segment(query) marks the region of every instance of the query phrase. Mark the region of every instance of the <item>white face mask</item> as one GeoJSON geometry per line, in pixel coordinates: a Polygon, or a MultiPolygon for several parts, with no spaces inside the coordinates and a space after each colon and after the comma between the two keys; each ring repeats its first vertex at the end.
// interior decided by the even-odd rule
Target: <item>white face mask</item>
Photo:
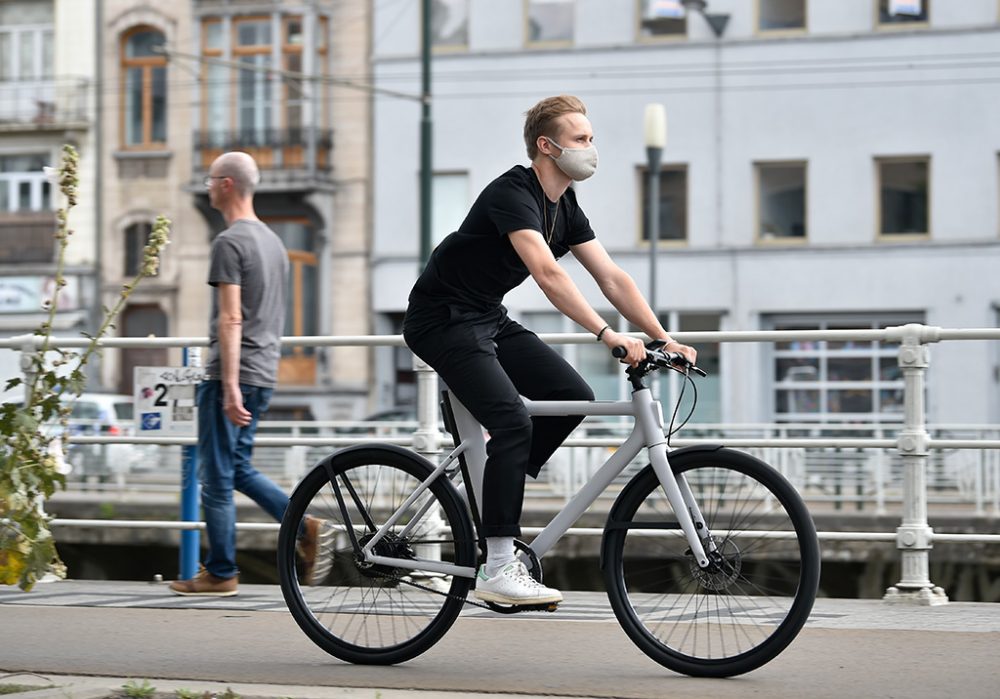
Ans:
{"type": "Polygon", "coordinates": [[[582,148],[564,148],[550,138],[543,136],[549,143],[562,151],[558,157],[550,156],[561,170],[574,181],[582,181],[593,175],[597,168],[598,162],[598,155],[596,147],[592,144],[582,148]]]}

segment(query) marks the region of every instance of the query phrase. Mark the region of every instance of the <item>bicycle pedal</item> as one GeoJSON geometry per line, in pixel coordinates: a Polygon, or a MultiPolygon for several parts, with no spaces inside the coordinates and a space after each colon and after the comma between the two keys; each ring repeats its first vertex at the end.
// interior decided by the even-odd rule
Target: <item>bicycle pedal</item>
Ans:
{"type": "Polygon", "coordinates": [[[523,611],[550,612],[554,612],[558,609],[559,603],[555,602],[553,603],[545,603],[530,605],[524,605],[520,607],[523,611]]]}

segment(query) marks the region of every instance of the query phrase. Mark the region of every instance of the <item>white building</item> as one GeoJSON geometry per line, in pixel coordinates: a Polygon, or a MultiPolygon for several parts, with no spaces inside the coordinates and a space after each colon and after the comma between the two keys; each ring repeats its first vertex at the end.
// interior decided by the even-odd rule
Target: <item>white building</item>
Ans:
{"type": "MultiPolygon", "coordinates": [[[[896,0],[711,0],[704,16],[684,12],[680,2],[645,0],[435,0],[433,75],[434,236],[438,240],[455,228],[482,187],[514,164],[527,164],[521,133],[524,111],[541,98],[558,93],[578,94],[587,104],[601,158],[598,174],[578,187],[579,199],[601,241],[644,290],[650,288],[649,245],[643,222],[645,149],[642,120],[646,104],[663,103],[670,131],[663,157],[656,305],[673,331],[881,327],[915,321],[947,327],[994,327],[1000,314],[998,211],[1000,72],[994,53],[1000,39],[1000,5],[994,0],[900,2],[896,0]],[[720,14],[729,17],[718,38],[707,18],[720,26],[720,14]]],[[[702,365],[716,377],[702,384],[702,421],[753,422],[780,420],[897,420],[903,386],[892,347],[869,344],[702,345],[702,365]]],[[[374,102],[374,229],[372,285],[377,332],[396,332],[418,267],[419,104],[379,95],[374,102]]],[[[1000,421],[996,347],[987,343],[952,343],[933,348],[928,392],[929,422],[1000,421]]],[[[373,72],[377,87],[418,94],[420,85],[419,3],[374,3],[373,72]]],[[[506,299],[512,315],[537,331],[580,331],[554,310],[530,279],[506,299]]],[[[612,397],[622,382],[602,346],[567,349],[601,396],[612,397]]],[[[404,403],[412,397],[403,353],[380,355],[376,391],[382,404],[404,403]]],[[[596,308],[610,318],[610,305],[568,255],[566,265],[596,308]]]]}
{"type": "MultiPolygon", "coordinates": [[[[63,204],[43,173],[42,166],[58,166],[63,143],[74,144],[80,155],[79,181],[80,203],[71,213],[70,226],[74,232],[66,252],[64,275],[66,282],[52,326],[56,335],[74,335],[96,328],[98,303],[97,261],[99,257],[97,196],[98,144],[94,124],[96,45],[95,28],[95,0],[3,0],[0,4],[0,338],[33,332],[46,317],[41,302],[51,294],[56,276],[55,210],[63,204]]],[[[19,373],[19,355],[13,351],[0,349],[0,378],[3,382],[19,373]]]]}

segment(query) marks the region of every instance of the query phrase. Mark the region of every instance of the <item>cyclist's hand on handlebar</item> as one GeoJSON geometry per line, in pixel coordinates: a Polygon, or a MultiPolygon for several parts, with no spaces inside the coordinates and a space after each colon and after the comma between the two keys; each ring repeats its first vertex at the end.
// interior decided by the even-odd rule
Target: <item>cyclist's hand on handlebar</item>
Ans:
{"type": "Polygon", "coordinates": [[[697,351],[692,347],[680,343],[675,340],[672,340],[666,344],[663,349],[668,352],[681,354],[688,362],[692,366],[696,364],[697,351]]]}
{"type": "Polygon", "coordinates": [[[622,357],[620,357],[620,361],[634,367],[646,358],[646,349],[644,343],[639,339],[608,330],[602,335],[602,342],[610,349],[614,352],[615,348],[624,348],[626,354],[622,357]]]}

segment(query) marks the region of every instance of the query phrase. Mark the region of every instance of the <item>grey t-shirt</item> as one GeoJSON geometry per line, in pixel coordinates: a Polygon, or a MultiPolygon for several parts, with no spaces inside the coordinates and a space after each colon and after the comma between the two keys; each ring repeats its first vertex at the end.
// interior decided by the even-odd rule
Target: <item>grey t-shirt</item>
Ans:
{"type": "Polygon", "coordinates": [[[277,382],[277,372],[280,355],[280,339],[284,328],[285,312],[285,297],[289,266],[287,252],[280,238],[262,222],[240,219],[216,237],[212,244],[208,282],[213,287],[208,359],[205,369],[206,379],[222,379],[218,339],[219,297],[217,285],[223,283],[238,285],[241,290],[242,330],[239,382],[264,387],[274,387],[277,382]]]}

